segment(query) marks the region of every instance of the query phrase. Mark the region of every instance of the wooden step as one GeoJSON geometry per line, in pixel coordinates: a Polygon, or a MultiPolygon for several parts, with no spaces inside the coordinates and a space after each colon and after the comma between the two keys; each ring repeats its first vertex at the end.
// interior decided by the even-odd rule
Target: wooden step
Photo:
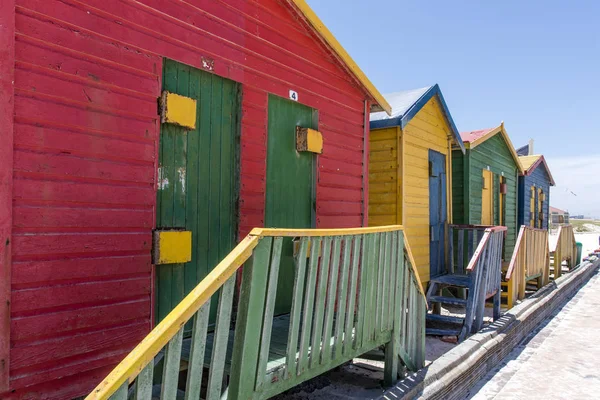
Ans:
{"type": "Polygon", "coordinates": [[[467,300],[465,299],[454,298],[450,297],[440,296],[430,296],[428,300],[429,302],[434,303],[450,304],[453,305],[466,306],[467,304],[467,300]]]}
{"type": "Polygon", "coordinates": [[[434,282],[443,285],[453,286],[466,288],[469,287],[470,281],[470,277],[466,275],[460,275],[445,275],[441,276],[431,279],[431,282],[434,282]]]}
{"type": "Polygon", "coordinates": [[[464,318],[462,317],[451,316],[447,315],[431,314],[427,314],[426,317],[426,321],[436,322],[448,324],[458,324],[462,326],[464,323],[464,318]]]}
{"type": "Polygon", "coordinates": [[[461,332],[462,328],[452,329],[444,329],[430,328],[426,328],[426,335],[433,336],[459,336],[461,332]]]}

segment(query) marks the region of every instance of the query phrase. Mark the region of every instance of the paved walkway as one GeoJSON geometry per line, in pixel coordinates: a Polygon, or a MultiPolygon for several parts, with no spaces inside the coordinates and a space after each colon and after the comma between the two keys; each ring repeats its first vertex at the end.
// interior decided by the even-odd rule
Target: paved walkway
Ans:
{"type": "Polygon", "coordinates": [[[479,400],[534,399],[546,400],[555,399],[600,399],[600,276],[597,272],[592,278],[562,310],[531,334],[522,344],[515,348],[497,368],[493,370],[471,390],[471,394],[467,399],[479,400]]]}

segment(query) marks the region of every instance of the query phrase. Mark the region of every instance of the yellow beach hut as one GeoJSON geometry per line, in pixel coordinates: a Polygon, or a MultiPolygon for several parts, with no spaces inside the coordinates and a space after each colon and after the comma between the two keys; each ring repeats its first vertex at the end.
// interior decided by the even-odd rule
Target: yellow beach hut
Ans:
{"type": "Polygon", "coordinates": [[[433,277],[445,274],[445,233],[452,214],[451,205],[451,156],[453,148],[464,150],[464,146],[438,85],[394,93],[384,96],[392,106],[392,116],[383,112],[371,113],[369,163],[369,226],[401,224],[405,227],[406,236],[410,243],[421,281],[425,283],[433,277]]]}

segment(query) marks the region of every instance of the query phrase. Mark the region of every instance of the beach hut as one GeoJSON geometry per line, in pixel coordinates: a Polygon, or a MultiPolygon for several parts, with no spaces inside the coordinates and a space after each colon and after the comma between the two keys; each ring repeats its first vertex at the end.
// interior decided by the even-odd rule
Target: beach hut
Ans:
{"type": "MultiPolygon", "coordinates": [[[[67,399],[87,394],[232,248],[252,227],[359,227],[366,224],[368,120],[371,111],[391,111],[388,104],[303,0],[207,2],[155,1],[135,2],[51,0],[43,1],[6,0],[0,4],[0,350],[0,398],[67,399]]],[[[282,251],[290,270],[292,246],[289,242],[282,251]]],[[[284,278],[279,290],[289,292],[293,282],[284,278]]],[[[280,310],[288,306],[282,294],[280,310]]]]}
{"type": "Polygon", "coordinates": [[[523,171],[519,177],[518,188],[518,226],[526,225],[534,228],[543,229],[548,229],[549,225],[549,203],[550,187],[555,185],[555,183],[545,159],[543,155],[527,155],[518,157],[523,167],[523,171]]]}
{"type": "Polygon", "coordinates": [[[568,225],[570,220],[570,216],[569,212],[555,207],[549,207],[551,226],[556,227],[560,225],[566,224],[568,225]]]}
{"type": "Polygon", "coordinates": [[[369,158],[369,226],[404,224],[422,282],[428,282],[431,278],[445,273],[445,234],[446,224],[451,222],[451,208],[452,176],[451,153],[454,146],[460,154],[465,148],[438,85],[430,87],[394,93],[385,96],[393,110],[391,116],[381,112],[372,114],[369,158]]]}
{"type": "Polygon", "coordinates": [[[458,224],[487,225],[498,225],[507,227],[504,250],[504,261],[509,260],[513,252],[516,241],[517,229],[517,196],[518,176],[523,170],[519,159],[502,123],[499,127],[470,132],[460,133],[466,149],[466,154],[454,149],[452,157],[453,179],[453,209],[454,223],[458,224]]]}

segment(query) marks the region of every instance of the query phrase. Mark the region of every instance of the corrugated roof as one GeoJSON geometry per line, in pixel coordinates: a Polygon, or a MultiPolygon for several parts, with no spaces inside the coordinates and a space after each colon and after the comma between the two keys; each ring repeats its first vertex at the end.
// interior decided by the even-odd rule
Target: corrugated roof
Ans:
{"type": "Polygon", "coordinates": [[[438,84],[432,86],[411,90],[397,92],[385,95],[386,100],[391,104],[392,108],[391,114],[387,115],[382,112],[372,113],[370,127],[374,129],[396,126],[405,127],[410,121],[425,105],[432,97],[437,96],[440,105],[447,122],[451,129],[456,145],[465,153],[464,144],[453,120],[440,89],[438,84]]]}
{"type": "Polygon", "coordinates": [[[477,140],[482,138],[493,131],[498,128],[487,128],[489,129],[485,129],[468,132],[461,132],[460,135],[464,143],[471,143],[476,141],[477,140]]]}
{"type": "Polygon", "coordinates": [[[523,174],[524,172],[523,167],[512,143],[504,127],[503,121],[498,127],[479,130],[468,132],[464,132],[460,134],[463,141],[468,149],[473,149],[498,134],[501,135],[507,146],[518,169],[519,173],[523,174]]]}
{"type": "Polygon", "coordinates": [[[295,5],[294,9],[298,11],[328,46],[332,49],[334,53],[361,84],[364,88],[371,96],[380,109],[388,113],[391,112],[391,107],[382,94],[376,88],[339,42],[310,7],[305,0],[288,0],[289,3],[295,5]]]}
{"type": "Polygon", "coordinates": [[[388,94],[384,94],[384,96],[393,109],[389,116],[384,112],[371,113],[371,121],[385,120],[387,119],[400,118],[406,114],[415,103],[429,90],[434,86],[429,86],[427,87],[411,90],[402,91],[388,94]]]}

